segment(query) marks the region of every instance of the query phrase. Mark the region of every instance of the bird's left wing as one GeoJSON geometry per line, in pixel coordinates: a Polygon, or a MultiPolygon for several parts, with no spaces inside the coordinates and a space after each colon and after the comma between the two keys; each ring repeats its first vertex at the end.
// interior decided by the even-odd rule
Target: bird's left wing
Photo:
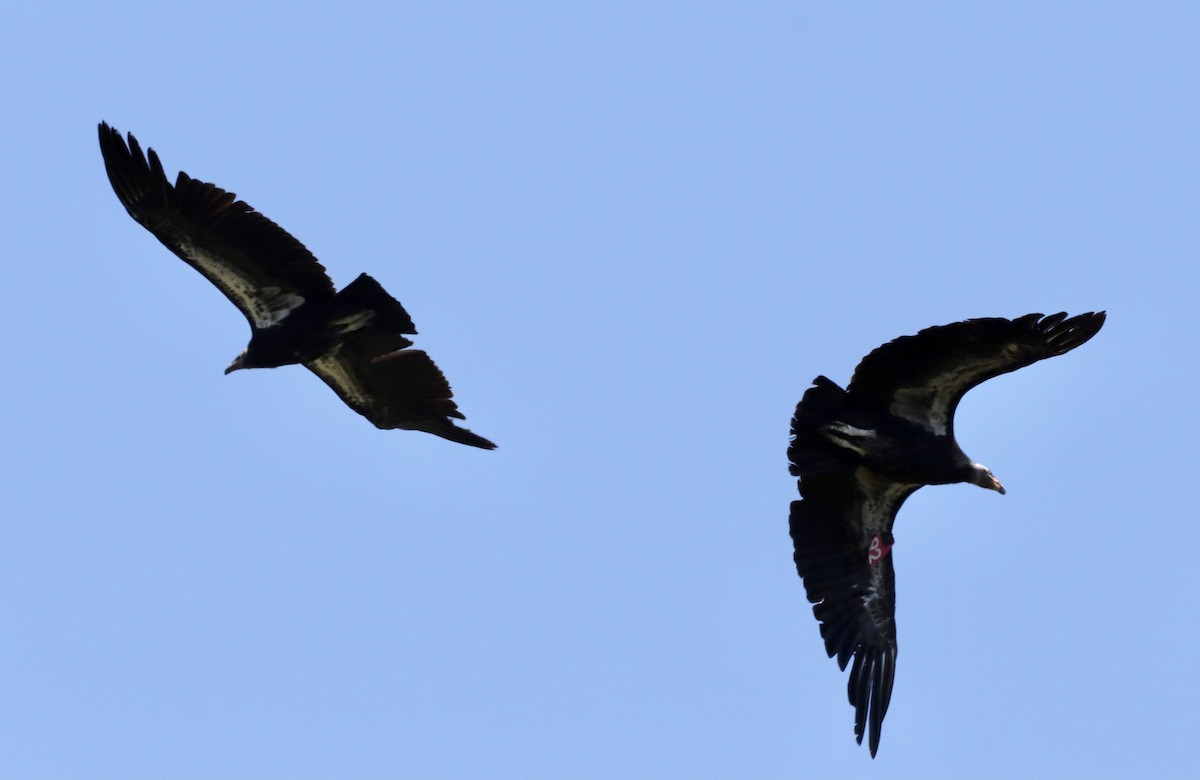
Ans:
{"type": "Polygon", "coordinates": [[[374,332],[356,332],[348,335],[338,349],[329,355],[304,364],[334,390],[345,403],[381,429],[407,429],[428,432],[455,442],[486,449],[494,449],[496,444],[456,425],[450,418],[465,419],[453,400],[450,385],[440,370],[425,352],[406,348],[412,343],[401,336],[374,332]]]}

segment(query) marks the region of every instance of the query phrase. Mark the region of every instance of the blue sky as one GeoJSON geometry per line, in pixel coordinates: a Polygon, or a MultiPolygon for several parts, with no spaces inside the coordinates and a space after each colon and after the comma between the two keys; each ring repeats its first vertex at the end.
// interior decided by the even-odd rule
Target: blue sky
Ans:
{"type": "Polygon", "coordinates": [[[159,4],[11,4],[0,11],[7,270],[0,493],[0,778],[798,778],[869,772],[875,777],[1193,777],[1199,770],[1200,529],[1195,495],[1200,278],[1200,9],[1189,3],[629,3],[159,4]],[[966,485],[920,490],[897,520],[898,674],[877,760],[854,744],[844,676],[826,656],[790,556],[786,435],[793,406],[817,373],[845,383],[860,357],[884,341],[959,318],[1107,309],[1106,328],[1084,348],[980,386],[959,407],[959,442],[1009,488],[1005,497],[966,485]],[[303,368],[221,374],[249,336],[244,320],[219,293],[127,217],[105,180],[94,128],[103,119],[159,150],[165,166],[230,189],[297,235],[342,286],[366,270],[406,305],[474,430],[501,445],[487,453],[416,433],[376,431],[303,368]]]}

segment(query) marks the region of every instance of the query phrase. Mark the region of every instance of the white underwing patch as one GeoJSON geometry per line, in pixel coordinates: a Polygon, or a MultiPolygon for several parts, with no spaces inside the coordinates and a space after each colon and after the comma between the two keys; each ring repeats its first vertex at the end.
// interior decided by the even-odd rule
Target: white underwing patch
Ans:
{"type": "Polygon", "coordinates": [[[845,436],[861,438],[870,438],[876,436],[876,431],[872,429],[866,429],[857,427],[841,422],[834,422],[826,426],[828,430],[845,436]]]}
{"type": "Polygon", "coordinates": [[[869,539],[876,534],[890,530],[889,525],[899,504],[913,490],[913,486],[895,482],[881,477],[866,467],[857,468],[854,475],[859,487],[859,492],[861,496],[860,515],[863,519],[864,545],[869,543],[869,539]]]}
{"type": "Polygon", "coordinates": [[[336,389],[338,393],[350,407],[359,410],[367,408],[370,404],[370,399],[353,373],[347,370],[344,363],[336,358],[336,353],[332,355],[318,359],[304,364],[311,370],[336,389]]]}
{"type": "Polygon", "coordinates": [[[370,310],[363,310],[344,317],[331,320],[330,324],[338,329],[339,333],[344,335],[367,326],[375,318],[375,312],[370,310]]]}
{"type": "Polygon", "coordinates": [[[246,313],[257,328],[268,328],[278,325],[294,310],[305,303],[304,297],[294,293],[284,291],[278,286],[259,288],[256,282],[220,257],[209,253],[184,240],[179,246],[179,253],[195,266],[202,274],[234,301],[236,305],[246,313]]]}
{"type": "Polygon", "coordinates": [[[945,435],[948,429],[946,404],[936,393],[932,397],[928,388],[901,388],[894,393],[892,402],[889,407],[890,413],[928,429],[938,435],[945,435]]]}
{"type": "Polygon", "coordinates": [[[305,303],[304,297],[290,292],[284,292],[278,287],[264,287],[259,292],[259,296],[251,302],[256,328],[266,328],[278,325],[293,311],[305,303]]]}
{"type": "Polygon", "coordinates": [[[829,441],[835,445],[865,456],[865,446],[859,441],[876,437],[876,430],[859,428],[842,422],[835,421],[824,426],[823,428],[829,441]]]}

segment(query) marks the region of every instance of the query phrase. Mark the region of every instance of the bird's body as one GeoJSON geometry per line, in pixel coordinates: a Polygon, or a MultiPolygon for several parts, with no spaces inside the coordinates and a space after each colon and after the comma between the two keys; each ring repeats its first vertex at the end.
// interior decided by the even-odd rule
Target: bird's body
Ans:
{"type": "Polygon", "coordinates": [[[251,327],[251,340],[225,371],[302,364],[318,375],[351,407],[378,427],[422,430],[459,443],[492,450],[495,444],[454,424],[451,418],[464,419],[453,400],[448,382],[425,352],[410,349],[415,328],[406,310],[371,277],[363,274],[338,292],[317,259],[293,236],[231,193],[180,172],[172,186],[152,148],[145,157],[135,137],[129,133],[127,146],[120,133],[103,122],[99,126],[100,145],[110,183],[131,217],[222,291],[246,317],[251,327]]]}
{"type": "Polygon", "coordinates": [[[852,662],[847,692],[856,712],[855,730],[859,743],[867,733],[872,757],[877,751],[882,721],[891,697],[896,655],[894,574],[891,554],[895,516],[905,499],[921,486],[967,482],[1002,493],[1006,492],[990,470],[966,457],[954,438],[953,415],[965,391],[990,378],[1074,349],[1097,333],[1105,320],[1103,312],[1075,316],[1030,314],[1014,320],[996,318],[972,320],[931,328],[881,346],[862,360],[846,390],[821,375],[805,393],[792,419],[792,440],[788,451],[791,473],[799,478],[800,501],[792,502],[790,518],[796,565],[821,628],[827,652],[844,669],[852,662]]]}

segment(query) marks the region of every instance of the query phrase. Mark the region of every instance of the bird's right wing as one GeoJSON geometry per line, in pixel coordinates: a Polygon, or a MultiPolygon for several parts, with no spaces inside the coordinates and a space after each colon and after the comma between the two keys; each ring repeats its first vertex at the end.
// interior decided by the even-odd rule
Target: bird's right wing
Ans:
{"type": "Polygon", "coordinates": [[[801,500],[791,504],[790,530],[794,543],[794,559],[820,627],[828,655],[836,658],[843,671],[853,661],[848,684],[849,701],[855,708],[855,733],[859,744],[868,731],[871,756],[877,752],[883,719],[891,699],[897,654],[894,573],[891,553],[893,520],[901,504],[917,487],[885,480],[864,467],[807,475],[800,480],[801,500]]]}
{"type": "Polygon", "coordinates": [[[272,326],[309,300],[330,300],[336,290],[321,264],[304,245],[285,230],[228,191],[180,173],[172,186],[153,148],[145,157],[135,137],[129,133],[128,146],[117,130],[102,122],[99,126],[100,146],[110,184],[131,217],[222,291],[257,329],[272,326]]]}

